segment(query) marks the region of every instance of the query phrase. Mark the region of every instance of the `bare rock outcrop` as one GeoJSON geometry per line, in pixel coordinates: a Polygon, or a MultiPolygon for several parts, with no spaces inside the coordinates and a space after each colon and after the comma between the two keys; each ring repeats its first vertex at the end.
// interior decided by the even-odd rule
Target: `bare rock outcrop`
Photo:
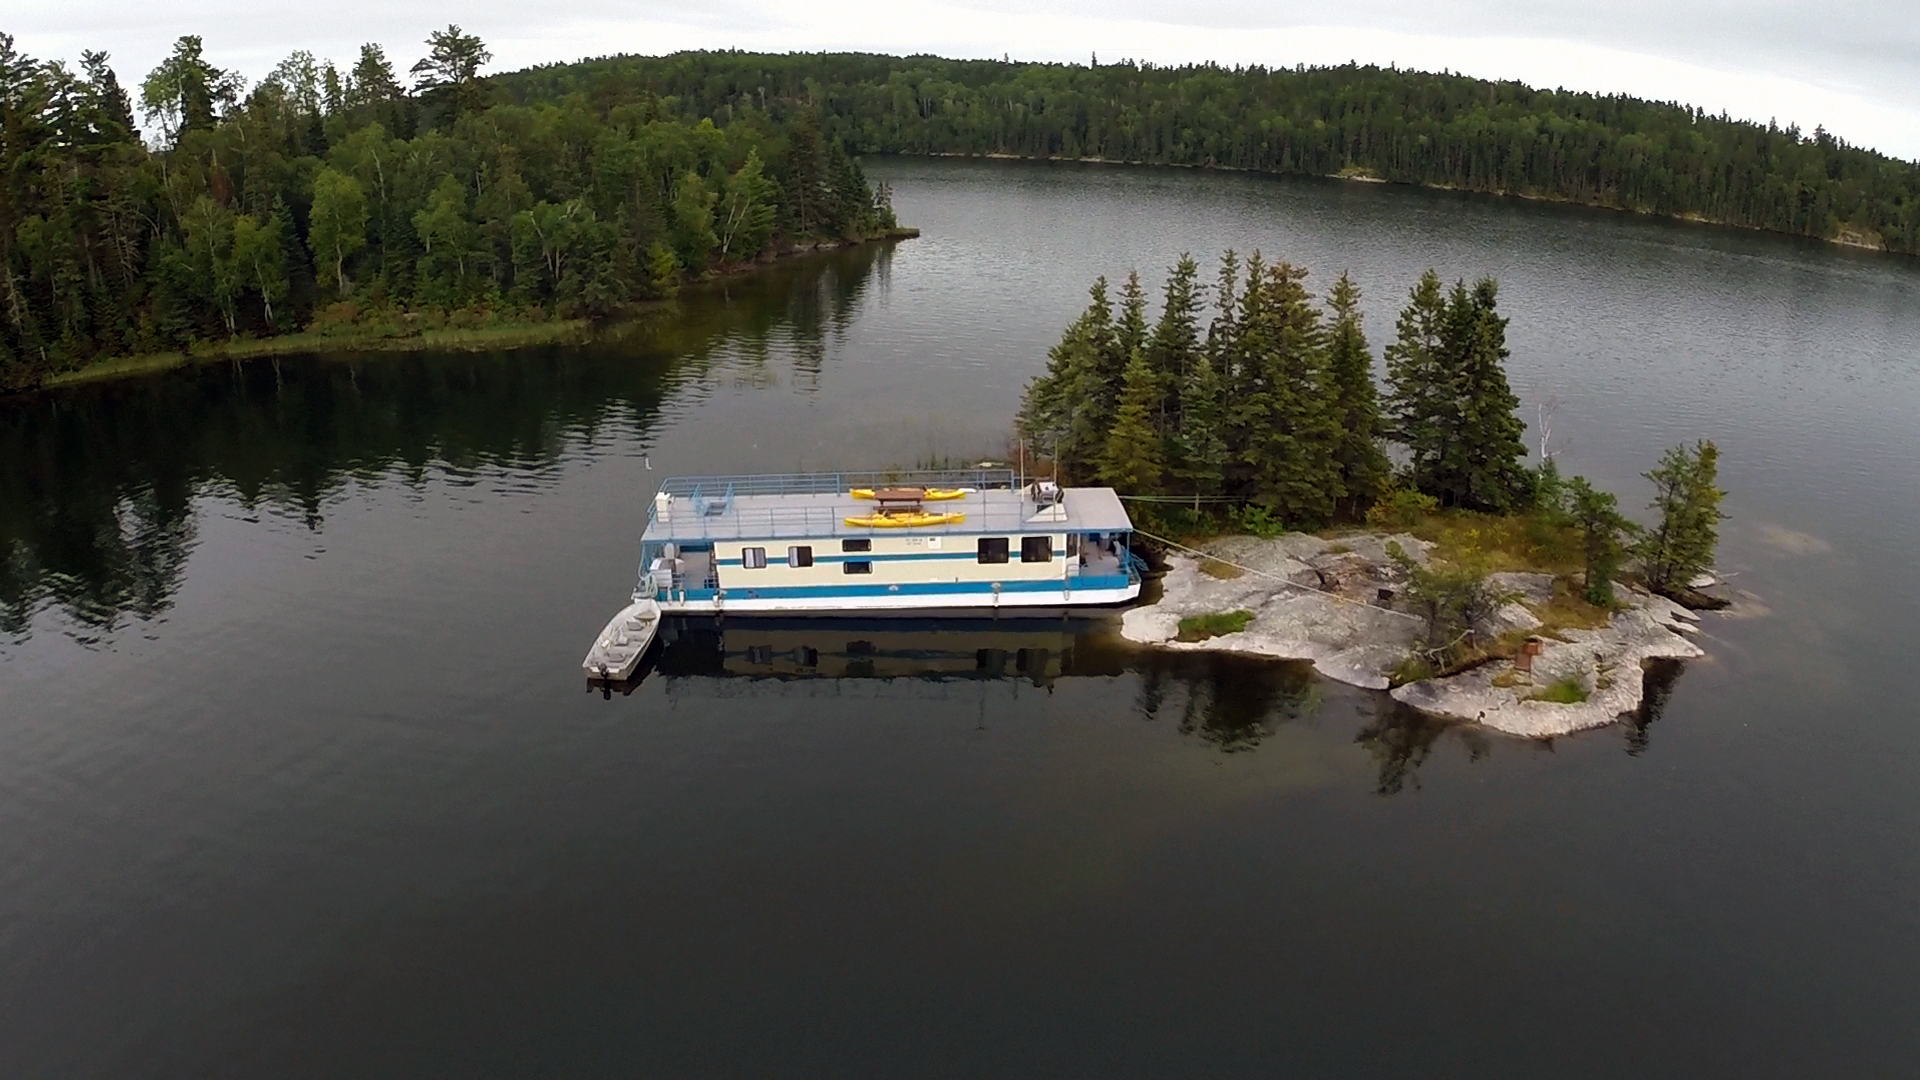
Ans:
{"type": "MultiPolygon", "coordinates": [[[[1158,602],[1125,612],[1121,632],[1128,640],[1175,650],[1217,650],[1310,662],[1323,676],[1367,689],[1388,689],[1393,673],[1409,658],[1422,628],[1419,618],[1383,605],[1381,590],[1397,591],[1405,581],[1386,553],[1390,540],[1423,565],[1433,545],[1407,535],[1362,534],[1329,541],[1297,533],[1274,538],[1232,537],[1213,543],[1207,572],[1199,558],[1172,556],[1158,602]],[[1177,641],[1182,618],[1243,610],[1254,615],[1243,630],[1195,642],[1177,641]]],[[[1558,630],[1560,640],[1544,640],[1530,680],[1522,681],[1508,662],[1495,662],[1454,676],[1411,683],[1391,690],[1394,699],[1434,716],[1476,723],[1521,737],[1551,737],[1610,723],[1639,709],[1644,694],[1644,664],[1653,659],[1688,659],[1705,654],[1682,634],[1697,631],[1698,614],[1661,597],[1622,584],[1617,593],[1626,606],[1604,628],[1558,630]],[[1535,699],[1537,692],[1562,681],[1578,682],[1586,700],[1568,705],[1535,699]]],[[[1483,630],[1491,634],[1541,627],[1537,608],[1552,601],[1556,581],[1548,574],[1505,573],[1490,576],[1495,585],[1519,597],[1496,613],[1483,630]]]]}

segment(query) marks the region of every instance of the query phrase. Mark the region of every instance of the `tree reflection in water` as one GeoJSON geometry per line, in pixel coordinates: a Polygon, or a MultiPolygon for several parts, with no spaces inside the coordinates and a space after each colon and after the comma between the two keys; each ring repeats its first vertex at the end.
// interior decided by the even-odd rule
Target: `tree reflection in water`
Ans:
{"type": "Polygon", "coordinates": [[[90,633],[111,633],[127,613],[145,620],[168,608],[180,587],[195,533],[196,500],[209,495],[233,499],[250,514],[265,509],[319,531],[326,503],[349,483],[420,485],[435,471],[462,476],[483,469],[546,471],[575,445],[609,431],[620,440],[645,441],[665,411],[700,401],[719,371],[762,364],[772,351],[797,357],[798,379],[817,387],[828,344],[843,338],[885,248],[862,247],[797,261],[685,293],[679,302],[607,332],[597,343],[485,353],[352,354],[190,367],[148,376],[13,396],[0,403],[0,634],[22,639],[39,611],[52,605],[90,633]]]}
{"type": "Polygon", "coordinates": [[[1678,661],[1655,661],[1649,665],[1645,675],[1644,697],[1641,707],[1626,723],[1626,735],[1627,753],[1631,756],[1641,756],[1649,746],[1651,726],[1661,717],[1683,669],[1683,664],[1678,661]]]}
{"type": "Polygon", "coordinates": [[[1139,659],[1141,682],[1138,707],[1143,716],[1158,718],[1176,687],[1180,711],[1179,732],[1194,735],[1230,754],[1255,749],[1278,725],[1313,714],[1324,701],[1324,687],[1306,663],[1285,663],[1221,653],[1178,654],[1150,654],[1139,659]]]}

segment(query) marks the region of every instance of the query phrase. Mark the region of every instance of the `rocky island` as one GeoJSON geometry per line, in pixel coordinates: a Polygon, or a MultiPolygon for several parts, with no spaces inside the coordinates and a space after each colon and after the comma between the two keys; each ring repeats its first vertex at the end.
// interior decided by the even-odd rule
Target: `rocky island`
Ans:
{"type": "Polygon", "coordinates": [[[1666,598],[1625,583],[1616,584],[1617,609],[1583,625],[1568,624],[1565,601],[1574,582],[1548,573],[1504,572],[1487,577],[1505,602],[1473,628],[1477,637],[1495,646],[1475,665],[1453,674],[1401,681],[1417,661],[1425,620],[1408,610],[1404,598],[1408,576],[1389,555],[1389,543],[1423,566],[1436,545],[1407,534],[1365,532],[1328,539],[1294,532],[1270,539],[1236,535],[1207,544],[1207,554],[1170,554],[1159,601],[1125,612],[1122,631],[1127,640],[1169,649],[1216,650],[1310,662],[1321,675],[1356,686],[1389,691],[1396,700],[1436,718],[1473,722],[1516,736],[1546,738],[1609,724],[1641,707],[1647,661],[1696,659],[1705,652],[1686,636],[1698,632],[1698,614],[1666,598]],[[1527,655],[1526,642],[1536,642],[1537,655],[1527,655]]]}

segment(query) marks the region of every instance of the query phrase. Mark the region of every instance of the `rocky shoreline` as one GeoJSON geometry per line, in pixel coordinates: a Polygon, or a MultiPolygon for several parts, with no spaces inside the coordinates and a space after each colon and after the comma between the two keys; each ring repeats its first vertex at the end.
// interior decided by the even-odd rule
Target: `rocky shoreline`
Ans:
{"type": "MultiPolygon", "coordinates": [[[[1327,678],[1369,689],[1389,690],[1392,676],[1410,658],[1423,624],[1382,597],[1406,584],[1386,553],[1391,541],[1422,564],[1433,546],[1412,536],[1364,533],[1327,540],[1298,533],[1273,538],[1229,537],[1207,545],[1212,561],[1188,555],[1170,555],[1159,601],[1124,613],[1121,634],[1132,642],[1176,650],[1216,650],[1309,662],[1327,678]],[[1198,641],[1176,641],[1182,618],[1236,611],[1253,614],[1243,629],[1198,641]]],[[[1685,635],[1698,633],[1698,615],[1676,603],[1623,584],[1617,589],[1622,606],[1602,628],[1561,628],[1539,636],[1530,679],[1502,659],[1456,674],[1390,688],[1392,698],[1433,717],[1479,724],[1517,737],[1548,738],[1614,723],[1642,707],[1647,662],[1692,659],[1706,654],[1685,635]],[[1578,682],[1586,700],[1571,704],[1538,699],[1541,688],[1567,681],[1578,682]]],[[[1554,578],[1548,574],[1506,573],[1489,576],[1500,588],[1519,596],[1478,629],[1488,638],[1542,627],[1539,613],[1553,598],[1554,578]]]]}

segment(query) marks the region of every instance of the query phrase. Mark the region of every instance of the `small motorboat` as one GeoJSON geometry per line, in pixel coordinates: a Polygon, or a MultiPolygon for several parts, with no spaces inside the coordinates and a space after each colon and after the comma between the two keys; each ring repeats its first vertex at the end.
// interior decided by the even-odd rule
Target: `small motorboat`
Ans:
{"type": "Polygon", "coordinates": [[[660,622],[660,610],[654,598],[648,597],[636,601],[616,614],[596,640],[583,662],[583,669],[590,680],[617,682],[630,678],[639,665],[641,658],[658,633],[660,622]]]}
{"type": "Polygon", "coordinates": [[[966,519],[964,513],[941,513],[919,511],[915,512],[879,512],[869,515],[844,518],[845,523],[852,526],[876,528],[906,528],[960,523],[966,519]]]}
{"type": "MultiPolygon", "coordinates": [[[[968,495],[976,493],[976,489],[968,488],[945,489],[941,488],[928,488],[926,489],[907,489],[917,492],[920,499],[926,501],[947,501],[963,498],[968,495]]],[[[871,500],[879,497],[873,488],[852,488],[849,494],[854,498],[871,500]]]]}

